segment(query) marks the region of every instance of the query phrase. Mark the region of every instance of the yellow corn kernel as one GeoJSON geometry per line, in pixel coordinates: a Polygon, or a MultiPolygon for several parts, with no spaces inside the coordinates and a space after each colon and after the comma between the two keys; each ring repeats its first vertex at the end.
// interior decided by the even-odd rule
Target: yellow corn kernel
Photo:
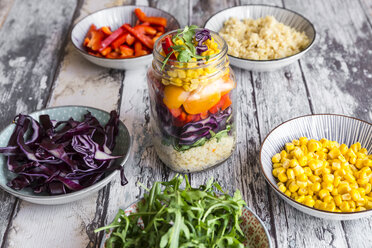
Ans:
{"type": "Polygon", "coordinates": [[[321,143],[322,147],[328,147],[330,141],[328,139],[324,138],[322,138],[319,142],[321,143]]]}
{"type": "Polygon", "coordinates": [[[361,206],[360,205],[357,209],[356,207],[356,211],[363,211],[367,209],[361,206]]]}
{"type": "Polygon", "coordinates": [[[308,152],[307,145],[301,145],[300,147],[303,153],[303,154],[307,154],[308,152]]]}
{"type": "Polygon", "coordinates": [[[291,197],[291,198],[295,199],[297,196],[298,198],[298,196],[297,192],[292,192],[291,197]]]}
{"type": "Polygon", "coordinates": [[[285,145],[285,149],[288,154],[291,150],[292,151],[295,147],[296,146],[292,143],[286,143],[285,145]]]}
{"type": "Polygon", "coordinates": [[[332,183],[334,182],[334,178],[335,178],[333,174],[323,174],[323,175],[322,177],[324,182],[328,183],[332,183]]]}
{"type": "Polygon", "coordinates": [[[342,204],[342,200],[341,195],[336,195],[335,197],[334,195],[334,199],[336,206],[340,207],[339,206],[342,204]]]}
{"type": "Polygon", "coordinates": [[[286,187],[283,185],[281,185],[278,187],[281,192],[285,192],[286,191],[286,187]]]}
{"type": "Polygon", "coordinates": [[[320,200],[315,200],[314,208],[320,209],[319,208],[322,203],[322,201],[320,200]]]}
{"type": "Polygon", "coordinates": [[[350,207],[349,202],[345,201],[343,201],[339,207],[341,211],[345,212],[349,212],[350,211],[350,207]]]}
{"type": "Polygon", "coordinates": [[[298,158],[298,163],[302,166],[306,166],[308,161],[308,158],[305,156],[301,156],[303,157],[298,158]]]}
{"type": "Polygon", "coordinates": [[[352,199],[351,194],[349,193],[344,193],[346,194],[342,194],[341,197],[343,201],[347,200],[348,201],[352,199]]]}
{"type": "Polygon", "coordinates": [[[368,183],[364,186],[365,188],[365,194],[369,194],[371,192],[372,186],[370,183],[368,183]]]}
{"type": "Polygon", "coordinates": [[[309,189],[310,187],[309,185],[308,190],[308,191],[307,195],[312,197],[314,194],[313,190],[309,189]]]}
{"type": "Polygon", "coordinates": [[[351,197],[353,200],[354,201],[359,201],[361,197],[361,195],[359,191],[360,190],[354,189],[353,188],[350,192],[351,197]]]}
{"type": "Polygon", "coordinates": [[[297,176],[296,175],[296,179],[300,181],[307,182],[308,178],[306,175],[307,174],[301,174],[297,176]]]}
{"type": "Polygon", "coordinates": [[[324,197],[323,200],[324,202],[329,203],[333,200],[333,197],[329,195],[328,195],[324,197]]]}
{"type": "Polygon", "coordinates": [[[321,146],[320,142],[317,141],[313,139],[309,140],[311,141],[308,141],[307,147],[309,152],[314,152],[321,148],[321,146]]]}
{"type": "Polygon", "coordinates": [[[301,145],[299,140],[295,139],[291,141],[293,142],[292,143],[296,146],[300,146],[301,145]]]}
{"type": "Polygon", "coordinates": [[[310,177],[312,174],[312,170],[308,167],[304,167],[303,170],[304,168],[304,172],[306,176],[310,177]]]}
{"type": "Polygon", "coordinates": [[[275,163],[279,163],[281,158],[281,155],[278,153],[276,153],[272,158],[272,162],[275,163]]]}
{"type": "Polygon", "coordinates": [[[323,189],[327,189],[329,192],[333,191],[334,187],[332,183],[330,183],[322,182],[321,185],[323,189]]]}
{"type": "Polygon", "coordinates": [[[303,195],[307,195],[308,193],[308,191],[306,187],[302,188],[301,188],[297,191],[298,195],[301,195],[299,196],[303,195]]]}
{"type": "Polygon", "coordinates": [[[338,195],[339,195],[338,190],[336,187],[331,191],[331,195],[335,196],[338,195]]]}
{"type": "Polygon", "coordinates": [[[299,165],[299,161],[298,163],[297,159],[291,159],[289,163],[289,166],[293,168],[299,165]]]}
{"type": "Polygon", "coordinates": [[[287,195],[289,197],[291,197],[291,192],[288,190],[284,192],[286,196],[287,195]]]}
{"type": "Polygon", "coordinates": [[[285,173],[283,172],[279,174],[278,173],[278,178],[280,182],[286,182],[288,179],[285,173]]]}
{"type": "Polygon", "coordinates": [[[306,137],[300,137],[299,140],[300,144],[303,145],[307,145],[308,141],[308,138],[306,137]]]}
{"type": "Polygon", "coordinates": [[[361,144],[358,142],[350,146],[350,150],[351,148],[355,153],[359,151],[361,148],[361,144]]]}
{"type": "Polygon", "coordinates": [[[335,187],[339,187],[338,186],[341,181],[341,177],[339,176],[335,176],[335,178],[333,182],[333,184],[335,187]]]}
{"type": "Polygon", "coordinates": [[[301,203],[305,200],[305,196],[303,195],[296,197],[295,200],[300,203],[301,203]]]}
{"type": "Polygon", "coordinates": [[[347,145],[343,144],[341,144],[339,148],[340,151],[342,155],[347,154],[345,153],[349,150],[348,149],[347,145]]]}
{"type": "Polygon", "coordinates": [[[368,152],[366,148],[363,148],[359,150],[359,152],[364,154],[367,155],[368,155],[368,152]]]}
{"type": "Polygon", "coordinates": [[[352,190],[353,189],[357,189],[359,187],[357,182],[351,182],[353,183],[349,183],[349,184],[352,190]]]}
{"type": "Polygon", "coordinates": [[[355,177],[350,173],[348,173],[344,176],[344,180],[345,179],[349,182],[354,182],[355,181],[355,177]]]}
{"type": "Polygon", "coordinates": [[[317,151],[316,154],[317,156],[318,154],[318,159],[321,159],[322,160],[327,158],[327,154],[325,152],[321,151],[317,151]]]}
{"type": "Polygon", "coordinates": [[[348,162],[344,155],[340,154],[337,158],[343,163],[347,163],[348,162]]]}
{"type": "Polygon", "coordinates": [[[281,157],[281,159],[283,159],[287,158],[288,155],[286,151],[284,150],[283,149],[280,153],[281,157]]]}
{"type": "Polygon", "coordinates": [[[358,190],[361,196],[365,196],[366,192],[365,188],[361,187],[360,187],[355,190],[358,190]]]}
{"type": "Polygon", "coordinates": [[[351,164],[355,164],[357,159],[356,157],[351,157],[350,156],[349,161],[351,164]]]}
{"type": "Polygon", "coordinates": [[[317,169],[322,167],[323,165],[322,161],[315,159],[310,159],[312,160],[308,161],[308,165],[313,171],[317,169]]]}
{"type": "Polygon", "coordinates": [[[300,188],[304,188],[308,186],[306,185],[309,183],[302,181],[296,181],[296,183],[300,188]]]}
{"type": "Polygon", "coordinates": [[[372,154],[368,156],[371,156],[371,158],[367,159],[364,160],[363,165],[365,166],[372,167],[372,154]]]}
{"type": "Polygon", "coordinates": [[[321,186],[319,182],[314,182],[312,186],[311,187],[312,191],[317,192],[321,189],[321,186]]]}
{"type": "Polygon", "coordinates": [[[295,175],[293,169],[287,169],[287,175],[288,179],[295,179],[295,175]]]}
{"type": "Polygon", "coordinates": [[[336,170],[334,171],[341,169],[341,162],[337,159],[333,161],[331,165],[332,165],[332,170],[336,170]]]}
{"type": "Polygon", "coordinates": [[[289,191],[293,193],[297,191],[299,188],[299,186],[297,185],[295,181],[294,181],[290,183],[288,187],[289,191]]]}
{"type": "Polygon", "coordinates": [[[294,166],[293,170],[295,174],[295,176],[300,176],[298,175],[304,174],[304,169],[300,166],[299,165],[295,167],[294,166]]]}
{"type": "Polygon", "coordinates": [[[357,183],[362,186],[363,185],[367,184],[369,182],[369,178],[367,177],[363,177],[365,178],[361,178],[357,179],[357,183]]]}
{"type": "Polygon", "coordinates": [[[336,210],[336,206],[334,202],[333,201],[329,203],[328,202],[326,209],[325,210],[333,212],[336,210]]]}
{"type": "Polygon", "coordinates": [[[356,153],[358,159],[365,159],[366,158],[366,154],[359,152],[356,153]]]}
{"type": "Polygon", "coordinates": [[[296,147],[293,149],[293,156],[297,159],[298,159],[304,156],[304,151],[302,150],[300,149],[302,148],[296,147]]]}
{"type": "Polygon", "coordinates": [[[329,195],[329,191],[325,189],[321,189],[318,194],[318,195],[322,200],[325,196],[329,195]]]}
{"type": "Polygon", "coordinates": [[[328,156],[330,159],[334,159],[338,158],[341,154],[342,155],[339,149],[335,148],[333,148],[333,149],[329,151],[328,156]]]}
{"type": "Polygon", "coordinates": [[[338,187],[338,192],[341,194],[347,193],[351,191],[351,189],[350,185],[346,182],[341,182],[338,187]]]}
{"type": "Polygon", "coordinates": [[[314,183],[317,182],[321,182],[322,181],[320,177],[315,175],[313,175],[309,177],[309,180],[314,183]]]}
{"type": "Polygon", "coordinates": [[[356,203],[354,201],[350,200],[348,201],[351,209],[355,209],[356,207],[356,203]]]}
{"type": "Polygon", "coordinates": [[[303,203],[304,204],[310,207],[314,207],[315,201],[311,198],[306,198],[305,196],[305,199],[303,203]]]}
{"type": "Polygon", "coordinates": [[[288,159],[283,159],[282,162],[283,167],[286,169],[288,169],[290,166],[290,160],[288,159]]]}
{"type": "Polygon", "coordinates": [[[326,168],[322,168],[322,173],[323,177],[325,175],[327,175],[331,173],[331,169],[324,167],[326,168]]]}
{"type": "Polygon", "coordinates": [[[360,169],[365,165],[363,163],[365,162],[363,161],[368,159],[357,159],[355,163],[355,166],[359,169],[360,169]]]}
{"type": "Polygon", "coordinates": [[[274,163],[273,166],[273,168],[277,168],[282,167],[282,164],[280,163],[274,163]]]}
{"type": "Polygon", "coordinates": [[[327,147],[329,149],[339,148],[340,144],[336,141],[330,141],[327,147]]]}
{"type": "Polygon", "coordinates": [[[372,201],[367,201],[366,205],[364,207],[367,209],[372,209],[372,201]]]}

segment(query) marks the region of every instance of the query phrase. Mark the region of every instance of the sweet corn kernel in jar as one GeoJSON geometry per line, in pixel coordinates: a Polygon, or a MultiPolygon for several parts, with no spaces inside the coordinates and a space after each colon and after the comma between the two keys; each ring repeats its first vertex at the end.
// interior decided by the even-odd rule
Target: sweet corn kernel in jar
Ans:
{"type": "Polygon", "coordinates": [[[285,144],[284,149],[272,157],[273,167],[273,174],[278,180],[278,186],[281,191],[294,200],[307,206],[333,212],[348,212],[363,211],[368,209],[372,209],[372,171],[372,155],[358,142],[349,147],[345,144],[339,144],[338,142],[325,139],[318,140],[301,137],[285,144]]]}

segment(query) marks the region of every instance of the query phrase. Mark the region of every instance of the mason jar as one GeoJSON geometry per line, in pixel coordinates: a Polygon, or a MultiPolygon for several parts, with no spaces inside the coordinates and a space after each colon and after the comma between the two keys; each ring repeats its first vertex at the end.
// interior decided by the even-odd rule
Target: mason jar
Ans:
{"type": "Polygon", "coordinates": [[[236,83],[234,73],[230,67],[227,52],[227,43],[215,32],[210,31],[211,39],[219,46],[214,49],[219,52],[213,55],[208,59],[196,60],[185,63],[170,59],[163,65],[165,57],[161,44],[164,38],[178,34],[176,30],[167,33],[160,37],[154,45],[152,66],[148,69],[147,76],[151,109],[152,141],[157,154],[162,161],[171,169],[178,172],[184,173],[201,171],[221,163],[227,159],[234,152],[236,141],[236,83]]]}

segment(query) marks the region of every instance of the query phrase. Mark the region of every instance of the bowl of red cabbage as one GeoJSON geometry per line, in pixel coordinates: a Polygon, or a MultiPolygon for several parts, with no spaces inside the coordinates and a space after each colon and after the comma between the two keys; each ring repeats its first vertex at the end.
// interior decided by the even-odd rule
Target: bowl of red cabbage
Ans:
{"type": "Polygon", "coordinates": [[[81,106],[62,106],[40,110],[27,115],[21,113],[16,116],[11,124],[0,133],[0,188],[17,197],[26,201],[39,204],[50,205],[63,204],[81,199],[101,189],[117,176],[123,186],[127,183],[124,173],[124,165],[130,153],[131,141],[130,135],[126,127],[119,119],[118,113],[114,110],[109,113],[96,108],[81,106]]]}

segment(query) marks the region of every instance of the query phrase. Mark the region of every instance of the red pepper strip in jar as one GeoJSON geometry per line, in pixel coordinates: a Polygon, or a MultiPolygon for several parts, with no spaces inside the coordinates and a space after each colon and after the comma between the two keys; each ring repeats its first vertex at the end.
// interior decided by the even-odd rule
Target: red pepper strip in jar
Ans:
{"type": "MultiPolygon", "coordinates": [[[[173,45],[173,43],[170,37],[168,35],[167,38],[166,36],[162,42],[162,47],[165,54],[167,55],[174,50],[171,48],[173,45]]],[[[173,53],[170,57],[170,59],[176,60],[175,54],[173,53]]]]}

